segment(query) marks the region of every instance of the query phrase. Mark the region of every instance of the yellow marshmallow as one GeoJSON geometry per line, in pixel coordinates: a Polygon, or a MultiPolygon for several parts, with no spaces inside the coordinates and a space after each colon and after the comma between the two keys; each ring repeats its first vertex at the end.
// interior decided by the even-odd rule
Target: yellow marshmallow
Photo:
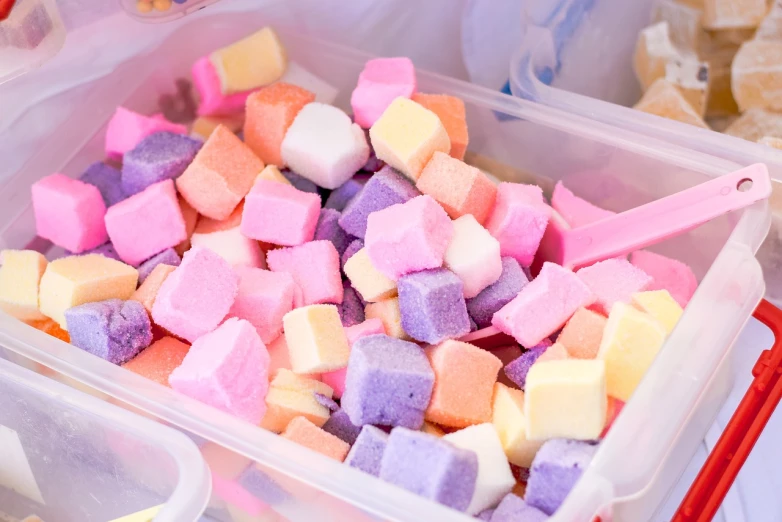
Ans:
{"type": "Polygon", "coordinates": [[[256,176],[255,183],[261,180],[265,180],[277,182],[286,184],[291,185],[290,181],[282,175],[278,168],[274,165],[269,164],[256,176]]]}
{"type": "Polygon", "coordinates": [[[153,507],[134,513],[115,519],[109,522],[152,522],[157,514],[162,509],[163,505],[159,505],[154,507],[153,507]]]}
{"type": "Polygon", "coordinates": [[[599,437],[604,427],[607,406],[605,362],[598,360],[583,360],[572,359],[566,360],[550,361],[532,365],[526,378],[524,398],[524,412],[526,419],[526,432],[529,440],[543,441],[553,438],[567,438],[581,440],[591,440],[599,437]]]}
{"type": "Polygon", "coordinates": [[[359,292],[365,301],[370,302],[375,302],[397,296],[397,289],[396,282],[387,277],[376,269],[372,263],[365,248],[361,248],[344,264],[344,270],[354,289],[359,292]]]}
{"type": "Polygon", "coordinates": [[[243,114],[228,116],[202,116],[197,118],[192,124],[191,129],[191,133],[199,137],[205,141],[219,125],[225,125],[230,131],[235,133],[242,129],[244,117],[243,114]]]}
{"type": "Polygon", "coordinates": [[[378,158],[400,171],[413,181],[417,180],[425,166],[437,150],[446,154],[450,153],[451,143],[445,128],[436,114],[413,101],[406,98],[399,97],[392,102],[370,129],[370,140],[378,158]]]}
{"type": "Polygon", "coordinates": [[[387,335],[399,339],[408,340],[410,339],[403,329],[401,323],[401,314],[398,297],[394,297],[373,303],[368,303],[365,308],[365,319],[372,319],[376,318],[382,321],[387,335]]]}
{"type": "Polygon", "coordinates": [[[323,426],[330,414],[329,409],[319,403],[315,397],[316,392],[329,398],[333,397],[333,389],[327,385],[319,381],[295,374],[288,369],[280,369],[272,380],[266,398],[267,410],[261,422],[261,427],[276,433],[282,433],[292,419],[298,416],[303,416],[319,427],[323,426]]]}
{"type": "Polygon", "coordinates": [[[115,298],[127,301],[136,289],[138,278],[138,270],[119,261],[105,257],[99,254],[91,254],[82,256],[72,256],[59,259],[49,263],[41,279],[39,300],[41,312],[56,321],[63,329],[67,330],[64,313],[67,309],[81,304],[115,298]]]}
{"type": "Polygon", "coordinates": [[[440,427],[432,423],[425,421],[421,429],[422,432],[437,436],[438,437],[442,437],[446,434],[440,427]]]}
{"type": "Polygon", "coordinates": [[[231,45],[214,52],[210,56],[210,60],[214,67],[221,82],[222,92],[227,95],[254,89],[277,81],[284,73],[287,66],[287,58],[285,50],[276,33],[270,27],[266,27],[231,45]]]}
{"type": "Polygon", "coordinates": [[[529,468],[535,455],[542,444],[542,441],[531,441],[526,438],[526,420],[524,414],[524,392],[509,387],[501,383],[495,383],[492,407],[493,416],[492,423],[499,436],[501,443],[509,462],[518,466],[529,468]]]}
{"type": "Polygon", "coordinates": [[[683,313],[681,306],[676,302],[667,290],[657,290],[637,293],[632,295],[632,304],[639,310],[648,314],[662,324],[666,331],[666,334],[670,334],[683,313]]]}
{"type": "Polygon", "coordinates": [[[10,315],[24,321],[45,319],[45,317],[39,310],[39,287],[41,278],[47,266],[47,260],[43,255],[37,252],[28,250],[5,250],[0,253],[0,294],[0,308],[10,315]]]}
{"type": "Polygon", "coordinates": [[[610,312],[597,357],[605,362],[607,391],[610,396],[627,402],[662,346],[666,336],[665,328],[650,315],[640,311],[627,304],[619,302],[614,304],[610,312]]]}
{"type": "Polygon", "coordinates": [[[343,328],[338,310],[335,305],[317,304],[294,309],[283,317],[284,332],[290,355],[292,371],[299,374],[319,373],[337,370],[347,366],[350,350],[346,335],[343,328]]]}

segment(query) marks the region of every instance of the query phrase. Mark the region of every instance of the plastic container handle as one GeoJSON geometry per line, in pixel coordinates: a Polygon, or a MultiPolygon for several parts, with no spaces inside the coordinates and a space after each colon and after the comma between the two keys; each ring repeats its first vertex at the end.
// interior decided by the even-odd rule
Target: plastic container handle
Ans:
{"type": "Polygon", "coordinates": [[[14,6],[16,0],[0,0],[0,22],[8,18],[12,9],[14,6]]]}
{"type": "Polygon", "coordinates": [[[782,398],[782,311],[764,299],[752,315],[772,330],[775,338],[773,347],[762,352],[753,369],[754,379],[715,447],[693,483],[671,522],[706,522],[712,520],[772,414],[782,398]]]}

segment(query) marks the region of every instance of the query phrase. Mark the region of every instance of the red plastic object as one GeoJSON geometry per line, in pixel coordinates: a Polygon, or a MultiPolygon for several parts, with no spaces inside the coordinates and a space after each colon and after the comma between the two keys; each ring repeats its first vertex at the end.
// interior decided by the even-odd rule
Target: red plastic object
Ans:
{"type": "Polygon", "coordinates": [[[16,0],[0,0],[0,21],[5,20],[9,16],[11,11],[14,6],[16,0]]]}
{"type": "Polygon", "coordinates": [[[689,490],[671,522],[706,522],[712,520],[772,414],[782,398],[782,311],[763,299],[753,314],[755,318],[770,328],[776,338],[771,349],[764,350],[753,368],[754,380],[738,407],[721,437],[689,490]]]}

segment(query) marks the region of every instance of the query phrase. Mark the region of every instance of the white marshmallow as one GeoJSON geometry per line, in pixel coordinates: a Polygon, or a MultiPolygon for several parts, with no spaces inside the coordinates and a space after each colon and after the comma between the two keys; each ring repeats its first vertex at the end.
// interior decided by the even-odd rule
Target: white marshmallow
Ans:
{"type": "Polygon", "coordinates": [[[219,255],[232,266],[246,266],[266,269],[265,256],[258,242],[241,234],[239,226],[229,229],[206,233],[194,233],[191,238],[191,245],[204,247],[219,255]]]}
{"type": "Polygon", "coordinates": [[[462,280],[464,297],[468,299],[476,296],[485,288],[498,280],[502,272],[502,265],[500,253],[500,244],[484,227],[479,224],[473,215],[467,214],[453,221],[454,234],[444,256],[445,267],[452,271],[462,280]]]}

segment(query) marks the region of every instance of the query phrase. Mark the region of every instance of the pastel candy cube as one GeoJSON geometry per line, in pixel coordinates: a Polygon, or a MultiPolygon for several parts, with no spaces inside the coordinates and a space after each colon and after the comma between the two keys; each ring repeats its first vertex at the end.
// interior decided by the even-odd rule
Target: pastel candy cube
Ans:
{"type": "Polygon", "coordinates": [[[513,476],[499,438],[492,424],[486,423],[468,427],[446,435],[441,439],[453,443],[456,447],[475,452],[478,459],[478,472],[474,492],[466,513],[474,515],[497,504],[506,494],[510,493],[516,482],[513,476]]]}
{"type": "Polygon", "coordinates": [[[286,369],[278,369],[270,384],[269,390],[265,400],[267,409],[260,426],[275,433],[281,433],[295,417],[302,416],[317,426],[322,427],[329,418],[330,411],[317,400],[315,395],[320,394],[328,397],[332,397],[332,391],[329,386],[314,379],[298,375],[286,369]]]}
{"type": "Polygon", "coordinates": [[[306,105],[298,113],[285,134],[281,147],[281,158],[291,169],[320,186],[329,189],[334,189],[346,182],[366,163],[369,157],[369,148],[363,131],[341,110],[330,105],[314,102],[306,105]],[[324,134],[323,129],[329,129],[324,134]]]}
{"type": "Polygon", "coordinates": [[[667,290],[682,308],[686,306],[697,288],[698,282],[691,268],[680,261],[645,250],[633,252],[630,259],[632,264],[652,277],[652,281],[645,290],[667,290]]]}
{"type": "Polygon", "coordinates": [[[181,176],[176,179],[177,188],[185,200],[201,214],[216,220],[227,219],[240,202],[248,193],[253,186],[256,177],[264,167],[263,162],[235,135],[223,126],[219,126],[209,137],[181,176]]]}
{"type": "Polygon", "coordinates": [[[323,426],[323,430],[337,437],[351,445],[355,442],[361,430],[361,426],[355,426],[350,420],[348,415],[342,409],[336,409],[323,426]]]}
{"type": "Polygon", "coordinates": [[[107,156],[114,159],[120,159],[127,152],[133,149],[146,137],[157,132],[168,132],[180,134],[187,134],[187,126],[169,122],[161,115],[146,116],[119,106],[110,120],[106,131],[105,148],[107,156]]]}
{"type": "Polygon", "coordinates": [[[533,347],[561,328],[580,307],[588,306],[594,302],[595,296],[587,285],[573,272],[556,264],[545,262],[537,277],[523,288],[517,296],[494,315],[492,324],[503,332],[514,337],[522,346],[533,347]]]}
{"type": "Polygon", "coordinates": [[[70,344],[70,337],[67,331],[63,330],[56,322],[48,318],[40,320],[28,320],[24,322],[32,327],[49,335],[70,344]]]}
{"type": "Polygon", "coordinates": [[[352,237],[349,235],[339,226],[338,221],[341,215],[340,212],[329,208],[323,208],[320,212],[314,235],[314,240],[326,240],[332,242],[340,257],[342,256],[349,245],[352,241],[352,237]]]}
{"type": "Polygon", "coordinates": [[[140,302],[144,307],[147,313],[151,315],[154,302],[157,296],[159,290],[165,280],[177,267],[164,264],[157,264],[148,275],[145,280],[132,295],[130,299],[140,302]]]}
{"type": "Polygon", "coordinates": [[[292,370],[298,374],[317,373],[336,370],[347,366],[350,349],[342,326],[337,308],[332,305],[309,305],[289,311],[283,318],[284,331],[290,354],[292,370]]]}
{"type": "Polygon", "coordinates": [[[218,221],[203,216],[199,219],[190,239],[192,246],[199,246],[207,248],[219,255],[232,266],[243,266],[261,268],[266,268],[264,252],[258,242],[242,234],[240,228],[244,206],[241,202],[226,220],[218,221]]]}
{"type": "Polygon", "coordinates": [[[573,440],[554,439],[547,442],[542,446],[535,459],[531,468],[525,496],[526,503],[548,515],[552,515],[563,502],[589,465],[599,446],[590,443],[573,440]]]}
{"type": "Polygon", "coordinates": [[[344,273],[344,267],[349,259],[359,251],[364,248],[364,242],[359,239],[354,239],[348,246],[344,252],[341,257],[341,265],[344,273]]]}
{"type": "Polygon", "coordinates": [[[193,121],[190,131],[190,135],[196,139],[200,139],[201,141],[205,141],[219,125],[223,125],[233,132],[236,133],[241,131],[244,123],[245,115],[241,113],[224,116],[200,116],[193,121]]]}
{"type": "Polygon", "coordinates": [[[147,348],[127,362],[121,365],[126,369],[156,382],[164,386],[169,386],[169,376],[175,369],[181,365],[191,346],[171,337],[163,337],[153,343],[147,348]]]}
{"type": "Polygon", "coordinates": [[[369,128],[377,121],[393,100],[399,97],[410,98],[416,90],[416,82],[415,69],[411,59],[404,57],[395,57],[393,58],[379,58],[368,60],[359,75],[357,85],[351,96],[351,105],[356,123],[363,128],[369,128]]]}
{"type": "Polygon", "coordinates": [[[231,317],[236,317],[247,320],[255,327],[264,345],[270,343],[282,333],[284,315],[292,310],[295,282],[290,274],[273,272],[251,267],[238,266],[234,269],[239,278],[238,291],[236,298],[228,314],[231,317]]]}
{"type": "Polygon", "coordinates": [[[465,302],[471,319],[475,321],[478,328],[484,328],[490,326],[495,313],[517,296],[521,290],[529,281],[527,276],[514,258],[510,257],[501,257],[501,272],[499,278],[476,295],[465,302]]]}
{"type": "Polygon", "coordinates": [[[643,29],[639,34],[633,59],[633,68],[643,91],[647,90],[656,80],[665,76],[665,68],[667,63],[680,57],[679,53],[672,43],[670,36],[669,25],[667,21],[661,21],[643,29]]]}
{"type": "Polygon", "coordinates": [[[767,10],[767,4],[762,0],[742,0],[738,1],[716,0],[705,0],[703,3],[704,8],[703,19],[703,24],[705,28],[715,30],[737,28],[752,28],[757,27],[766,14],[767,10]]]}
{"type": "Polygon", "coordinates": [[[502,257],[509,256],[514,258],[523,266],[530,266],[537,251],[551,215],[551,208],[544,202],[541,189],[535,186],[512,183],[500,183],[497,189],[497,194],[494,208],[485,224],[490,233],[500,242],[502,257]]]}
{"type": "MultiPolygon", "coordinates": [[[[378,319],[368,319],[356,325],[344,328],[348,343],[351,347],[360,338],[378,334],[385,334],[385,328],[382,321],[378,319]]],[[[342,397],[345,389],[345,383],[347,372],[347,368],[341,368],[343,369],[322,373],[321,378],[322,382],[330,386],[334,391],[333,396],[338,399],[342,397]]]]}
{"type": "Polygon", "coordinates": [[[306,105],[315,101],[315,94],[298,86],[282,82],[277,82],[251,94],[247,100],[244,128],[244,141],[264,163],[271,164],[281,167],[285,165],[281,153],[281,147],[287,131],[301,109],[306,105]]]}
{"type": "Polygon", "coordinates": [[[607,320],[603,315],[585,308],[578,308],[557,337],[557,344],[564,346],[569,356],[580,359],[592,359],[596,358],[603,335],[607,320]]]}
{"type": "Polygon", "coordinates": [[[224,94],[234,94],[268,85],[279,79],[285,71],[287,64],[286,52],[275,31],[269,27],[265,27],[260,30],[230,45],[212,53],[209,58],[220,80],[221,90],[224,94]]]}
{"type": "Polygon", "coordinates": [[[605,426],[600,438],[605,438],[605,437],[615,421],[618,417],[622,410],[625,404],[624,402],[609,396],[606,416],[606,421],[605,426]]]}
{"type": "Polygon", "coordinates": [[[289,185],[291,185],[291,183],[281,172],[278,167],[272,164],[267,164],[262,171],[257,175],[255,180],[256,182],[262,180],[273,181],[289,185]]]}
{"type": "Polygon", "coordinates": [[[589,288],[596,297],[592,307],[606,316],[616,302],[629,303],[632,294],[645,290],[652,283],[652,278],[642,270],[634,266],[628,260],[615,258],[598,262],[590,266],[578,270],[576,274],[589,288]]]}
{"type": "Polygon", "coordinates": [[[758,108],[753,108],[745,111],[724,130],[725,134],[738,137],[750,141],[758,141],[766,137],[782,136],[782,115],[773,112],[758,108]]]}
{"type": "Polygon", "coordinates": [[[114,299],[127,300],[136,289],[138,278],[137,270],[121,262],[96,254],[60,258],[48,264],[40,281],[39,303],[41,312],[55,321],[67,331],[67,326],[64,313],[68,309],[86,303],[114,299]]]}
{"type": "Polygon", "coordinates": [[[469,299],[475,297],[488,286],[496,282],[501,276],[503,267],[500,255],[500,244],[490,233],[477,222],[474,216],[467,214],[453,221],[453,235],[444,255],[444,266],[455,274],[462,280],[464,287],[464,298],[469,299]]]}
{"type": "Polygon", "coordinates": [[[234,94],[223,95],[221,81],[214,66],[207,55],[195,61],[191,70],[191,75],[200,98],[197,112],[199,116],[235,115],[244,111],[247,99],[253,91],[249,90],[234,94]]]}
{"type": "Polygon", "coordinates": [[[572,228],[577,228],[591,224],[615,215],[615,213],[598,207],[583,199],[576,196],[559,181],[555,187],[551,199],[551,205],[567,223],[572,228]]]}
{"type": "Polygon", "coordinates": [[[364,300],[370,302],[377,302],[397,295],[397,286],[396,282],[377,270],[370,259],[366,248],[362,248],[348,259],[344,266],[344,271],[351,284],[359,293],[364,300]]]}
{"type": "Polygon", "coordinates": [[[412,100],[436,114],[445,128],[451,144],[450,155],[456,159],[463,160],[469,140],[465,106],[463,101],[457,97],[440,94],[428,94],[416,93],[412,96],[412,100]]]}
{"type": "Polygon", "coordinates": [[[531,440],[545,440],[555,438],[566,438],[582,440],[597,439],[603,430],[606,414],[607,403],[606,394],[606,366],[603,361],[570,359],[534,363],[527,374],[524,396],[524,411],[527,422],[527,437],[531,440]]]}
{"type": "Polygon", "coordinates": [[[460,511],[465,511],[469,506],[476,488],[478,473],[478,456],[472,451],[460,448],[435,436],[398,427],[391,431],[381,462],[379,478],[426,498],[460,511]]]}
{"type": "Polygon", "coordinates": [[[62,174],[53,174],[34,183],[31,188],[37,235],[73,253],[81,253],[105,243],[108,239],[104,219],[106,208],[99,190],[92,185],[69,178],[62,174]]]}
{"type": "Polygon", "coordinates": [[[366,176],[360,175],[356,175],[332,191],[324,204],[324,208],[329,209],[333,209],[341,213],[352,199],[363,189],[368,180],[366,176]]]}
{"type": "MultiPolygon", "coordinates": [[[[99,254],[106,257],[120,261],[121,260],[114,247],[110,241],[109,241],[99,246],[91,249],[90,249],[82,253],[82,255],[93,254],[99,254]]],[[[74,254],[66,251],[66,255],[74,255],[74,254]]]]}
{"type": "Polygon", "coordinates": [[[337,437],[325,431],[308,420],[304,417],[296,417],[289,424],[282,434],[282,437],[297,443],[303,446],[340,462],[344,460],[350,449],[350,445],[337,437]]]}
{"type": "Polygon", "coordinates": [[[665,78],[659,78],[650,86],[641,99],[636,104],[634,108],[640,111],[689,124],[701,128],[710,128],[703,120],[676,86],[665,78]]]}
{"type": "Polygon", "coordinates": [[[179,177],[189,165],[201,147],[201,142],[180,134],[165,132],[158,132],[145,137],[138,145],[124,155],[122,170],[122,190],[128,195],[135,194],[158,182],[179,177]]]}
{"type": "Polygon", "coordinates": [[[181,263],[181,259],[173,248],[168,248],[145,261],[138,267],[139,277],[139,283],[143,284],[147,278],[152,272],[156,266],[162,264],[175,267],[181,263]]]}
{"type": "Polygon", "coordinates": [[[260,465],[253,463],[245,468],[237,478],[238,483],[251,494],[255,497],[271,505],[280,504],[290,498],[290,494],[273,478],[260,467],[260,465]]]}
{"type": "Polygon", "coordinates": [[[373,476],[379,477],[382,458],[388,441],[389,435],[381,429],[371,425],[364,425],[352,446],[344,462],[348,465],[361,470],[373,476]]]}
{"type": "Polygon", "coordinates": [[[281,174],[286,178],[291,185],[302,192],[317,193],[319,189],[317,184],[310,180],[287,168],[281,170],[281,174]]]}
{"type": "Polygon", "coordinates": [[[503,450],[509,463],[525,468],[529,468],[535,455],[543,443],[539,441],[531,441],[527,438],[526,419],[524,412],[524,392],[511,388],[500,383],[495,383],[494,392],[492,403],[492,424],[497,433],[503,450]]]}
{"type": "Polygon", "coordinates": [[[241,225],[241,232],[247,237],[261,241],[286,246],[300,245],[313,239],[320,212],[320,199],[317,194],[302,192],[291,186],[271,181],[261,180],[255,184],[246,199],[241,225]]]}
{"type": "Polygon", "coordinates": [[[223,321],[232,306],[238,291],[238,277],[227,262],[209,250],[201,247],[195,247],[184,254],[181,264],[165,280],[159,289],[152,310],[152,317],[155,323],[176,335],[191,342],[213,330],[223,321]]]}
{"type": "Polygon", "coordinates": [[[343,300],[341,304],[337,305],[342,324],[347,327],[357,325],[365,320],[365,303],[356,291],[352,288],[348,282],[343,282],[343,300]]]}
{"type": "Polygon", "coordinates": [[[127,197],[123,189],[121,181],[121,172],[115,168],[102,162],[95,162],[80,176],[79,180],[94,186],[99,190],[103,199],[104,203],[107,208],[123,200],[127,197]]]}
{"type": "Polygon", "coordinates": [[[395,297],[372,303],[368,303],[365,308],[365,317],[367,320],[374,319],[380,320],[383,324],[385,332],[390,336],[398,339],[409,340],[410,338],[402,327],[402,319],[399,298],[395,297]]]}
{"type": "Polygon", "coordinates": [[[457,276],[445,269],[435,269],[412,273],[399,279],[398,283],[399,303],[403,331],[414,339],[431,344],[435,344],[447,339],[458,338],[470,332],[470,323],[463,295],[463,285],[457,276]]]}
{"type": "Polygon", "coordinates": [[[608,394],[625,402],[630,398],[665,341],[666,329],[652,316],[623,303],[615,303],[609,315],[598,353],[598,359],[604,361],[608,394]]]}
{"type": "Polygon", "coordinates": [[[538,358],[536,362],[537,363],[556,360],[564,360],[569,358],[568,352],[564,346],[558,342],[556,342],[546,349],[538,358]]]}
{"type": "Polygon", "coordinates": [[[527,375],[531,367],[546,350],[551,345],[550,341],[531,348],[523,353],[505,366],[503,371],[508,379],[515,384],[523,391],[525,388],[527,375]]]}
{"type": "Polygon", "coordinates": [[[283,75],[279,81],[305,88],[314,93],[316,101],[329,104],[333,104],[339,92],[338,88],[330,84],[322,78],[308,70],[296,62],[290,61],[283,75]]]}
{"type": "Polygon", "coordinates": [[[519,496],[515,494],[507,494],[492,513],[489,522],[516,522],[520,521],[527,522],[546,522],[549,517],[545,513],[534,507],[528,504],[519,496]]]}
{"type": "Polygon", "coordinates": [[[632,295],[632,304],[638,309],[647,313],[663,325],[668,335],[671,333],[681,317],[683,311],[681,307],[673,298],[667,290],[657,290],[637,293],[632,295]]]}
{"type": "Polygon", "coordinates": [[[41,279],[47,267],[47,260],[42,254],[31,250],[2,250],[0,254],[0,309],[12,316],[23,321],[44,319],[45,317],[39,310],[39,291],[41,279]]]}
{"type": "Polygon", "coordinates": [[[117,299],[81,304],[65,311],[65,317],[71,343],[75,346],[114,364],[121,364],[131,359],[152,343],[152,335],[149,317],[141,304],[135,301],[124,301],[117,299]]]}
{"type": "Polygon", "coordinates": [[[376,424],[388,426],[403,426],[418,430],[423,423],[424,414],[431,397],[435,378],[434,373],[422,349],[416,344],[392,338],[385,335],[374,335],[359,339],[353,346],[350,355],[344,392],[341,405],[354,425],[376,424]]]}
{"type": "Polygon", "coordinates": [[[339,255],[332,242],[323,240],[310,242],[299,246],[270,250],[267,255],[267,262],[270,270],[274,272],[285,272],[291,275],[303,294],[303,301],[305,305],[328,303],[340,304],[343,300],[344,292],[341,277],[339,255]]]}

